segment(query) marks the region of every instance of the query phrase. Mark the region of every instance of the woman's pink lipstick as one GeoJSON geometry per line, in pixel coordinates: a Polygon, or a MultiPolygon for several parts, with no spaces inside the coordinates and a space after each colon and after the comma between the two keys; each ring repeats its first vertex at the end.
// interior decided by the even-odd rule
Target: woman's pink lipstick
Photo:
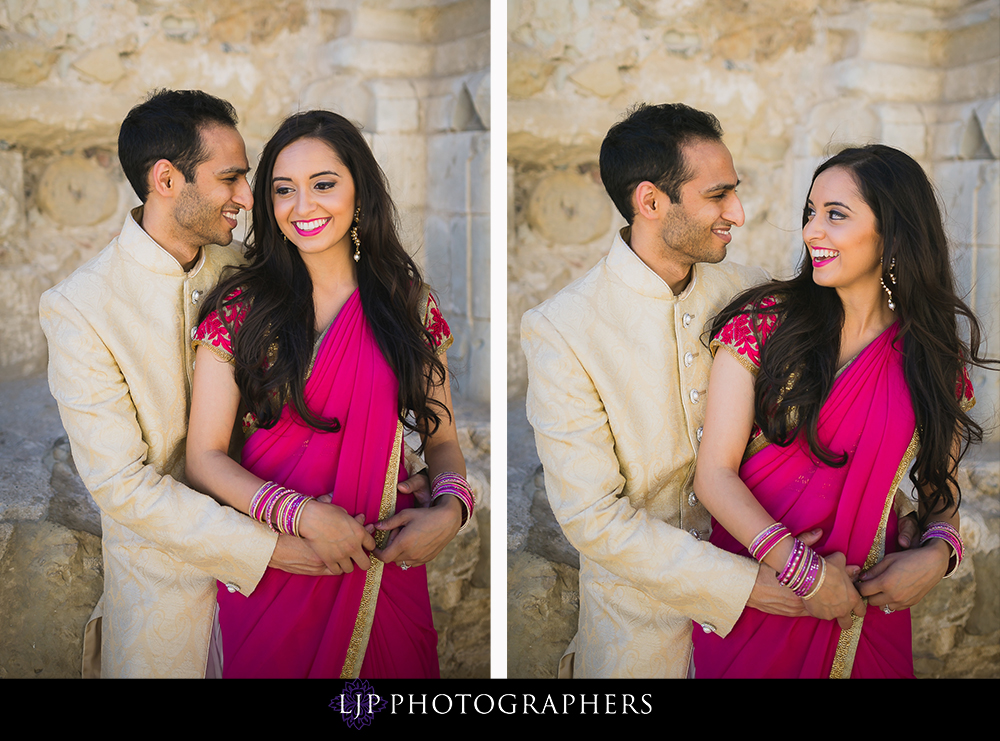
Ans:
{"type": "MultiPolygon", "coordinates": [[[[329,218],[322,221],[322,223],[317,227],[307,231],[300,228],[297,222],[292,222],[294,228],[299,235],[305,237],[310,237],[315,235],[322,231],[330,221],[329,218]]],[[[310,223],[316,220],[310,220],[310,222],[298,222],[301,223],[310,223]]]]}

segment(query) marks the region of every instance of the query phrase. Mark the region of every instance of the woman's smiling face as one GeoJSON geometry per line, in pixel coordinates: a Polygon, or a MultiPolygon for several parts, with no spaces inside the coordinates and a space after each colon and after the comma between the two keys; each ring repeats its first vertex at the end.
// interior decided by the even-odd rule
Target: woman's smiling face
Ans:
{"type": "Polygon", "coordinates": [[[875,291],[880,291],[882,244],[874,214],[859,192],[854,176],[848,169],[833,166],[816,177],[806,204],[806,223],[802,230],[803,239],[810,252],[813,269],[813,280],[819,285],[836,288],[848,288],[870,284],[875,291]]]}
{"type": "Polygon", "coordinates": [[[277,155],[272,173],[271,192],[275,219],[282,233],[304,254],[319,254],[335,248],[353,251],[349,233],[357,206],[353,177],[336,152],[325,142],[308,137],[291,143],[277,155]]]}

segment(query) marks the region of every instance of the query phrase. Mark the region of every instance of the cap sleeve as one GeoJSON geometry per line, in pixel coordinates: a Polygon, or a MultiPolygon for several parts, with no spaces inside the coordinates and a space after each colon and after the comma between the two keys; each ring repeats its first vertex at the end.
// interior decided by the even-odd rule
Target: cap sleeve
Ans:
{"type": "Polygon", "coordinates": [[[967,368],[963,367],[961,377],[956,385],[956,395],[959,400],[962,411],[966,412],[975,406],[976,401],[974,395],[974,389],[967,368]]]}
{"type": "Polygon", "coordinates": [[[429,289],[425,287],[426,300],[422,301],[423,313],[422,321],[425,328],[431,335],[431,344],[438,355],[444,354],[454,341],[450,328],[443,316],[437,303],[429,289]]]}
{"type": "MultiPolygon", "coordinates": [[[[763,348],[758,346],[753,326],[754,320],[758,323],[762,342],[766,342],[767,337],[777,324],[777,314],[765,313],[754,315],[747,313],[741,313],[729,320],[720,332],[710,343],[710,349],[714,357],[720,347],[725,347],[752,375],[757,375],[760,365],[760,353],[763,348]]],[[[769,297],[761,302],[761,308],[769,308],[777,303],[775,298],[769,297]]]]}
{"type": "MultiPolygon", "coordinates": [[[[227,321],[235,332],[245,319],[247,308],[243,301],[223,306],[223,315],[225,322],[220,318],[218,311],[213,310],[198,327],[191,345],[196,348],[200,345],[204,345],[226,362],[233,362],[232,338],[226,325],[227,321]]],[[[234,297],[238,295],[238,290],[229,296],[234,297]]]]}

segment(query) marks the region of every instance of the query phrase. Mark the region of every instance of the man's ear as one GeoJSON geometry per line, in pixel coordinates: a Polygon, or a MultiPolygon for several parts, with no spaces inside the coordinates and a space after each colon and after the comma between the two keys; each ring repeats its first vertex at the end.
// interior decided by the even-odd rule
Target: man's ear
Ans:
{"type": "Polygon", "coordinates": [[[670,204],[670,199],[652,183],[648,181],[643,181],[636,186],[633,196],[636,216],[651,220],[658,220],[670,204]]]}
{"type": "Polygon", "coordinates": [[[169,160],[160,159],[150,168],[150,190],[165,198],[172,198],[176,196],[185,182],[183,175],[173,165],[169,160]]]}

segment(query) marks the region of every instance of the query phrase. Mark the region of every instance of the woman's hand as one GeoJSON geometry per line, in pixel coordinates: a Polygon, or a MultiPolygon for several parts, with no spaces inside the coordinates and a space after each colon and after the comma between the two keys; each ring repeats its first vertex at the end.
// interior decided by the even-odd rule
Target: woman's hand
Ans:
{"type": "Polygon", "coordinates": [[[341,506],[319,501],[309,501],[304,504],[299,527],[299,533],[308,543],[332,573],[351,573],[356,565],[363,570],[367,570],[371,564],[366,551],[373,551],[376,545],[374,539],[364,526],[364,515],[351,516],[341,506]]]}
{"type": "Polygon", "coordinates": [[[431,507],[406,509],[375,525],[376,529],[391,532],[385,548],[374,550],[372,554],[387,564],[393,562],[410,566],[426,564],[439,554],[455,536],[461,526],[463,507],[455,496],[441,496],[431,507]]]}
{"type": "Polygon", "coordinates": [[[888,606],[892,610],[906,609],[916,604],[943,578],[948,569],[951,552],[946,542],[940,539],[930,539],[924,546],[890,554],[860,577],[859,587],[861,594],[869,598],[869,604],[874,607],[888,606]]]}
{"type": "Polygon", "coordinates": [[[840,552],[825,557],[826,565],[826,576],[820,589],[810,600],[804,600],[805,609],[814,617],[822,619],[836,619],[842,629],[849,629],[852,625],[851,613],[860,617],[865,615],[865,605],[853,582],[859,570],[859,566],[846,566],[846,556],[840,552]]]}

